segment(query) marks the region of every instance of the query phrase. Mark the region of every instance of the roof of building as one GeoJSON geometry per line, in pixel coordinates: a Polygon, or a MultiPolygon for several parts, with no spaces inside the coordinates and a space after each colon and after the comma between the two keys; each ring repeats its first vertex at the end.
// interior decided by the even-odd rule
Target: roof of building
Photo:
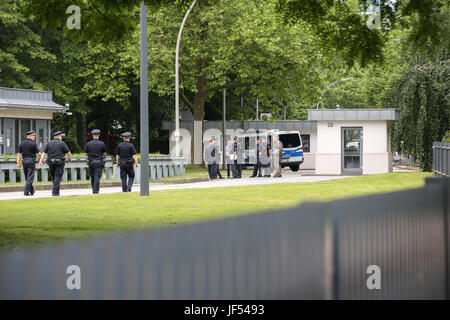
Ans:
{"type": "Polygon", "coordinates": [[[53,101],[53,95],[51,91],[45,91],[31,90],[11,88],[6,88],[0,87],[0,108],[21,108],[45,111],[60,112],[65,111],[67,108],[54,102],[53,101]]]}
{"type": "MultiPolygon", "coordinates": [[[[232,120],[230,121],[226,121],[226,129],[242,129],[246,130],[253,129],[257,130],[261,129],[268,130],[273,129],[277,129],[281,131],[299,130],[304,131],[315,131],[317,128],[317,124],[315,121],[299,120],[289,120],[267,121],[258,121],[236,120],[232,120]]],[[[218,129],[222,130],[222,121],[208,121],[206,119],[203,123],[203,130],[214,129],[218,129]]],[[[193,121],[187,120],[180,120],[180,128],[191,130],[193,129],[193,121]]],[[[162,130],[175,130],[175,122],[169,121],[163,121],[162,126],[162,130]]]]}
{"type": "Polygon", "coordinates": [[[308,120],[315,121],[356,121],[354,120],[363,121],[390,120],[400,120],[400,111],[395,109],[308,109],[308,120]]]}

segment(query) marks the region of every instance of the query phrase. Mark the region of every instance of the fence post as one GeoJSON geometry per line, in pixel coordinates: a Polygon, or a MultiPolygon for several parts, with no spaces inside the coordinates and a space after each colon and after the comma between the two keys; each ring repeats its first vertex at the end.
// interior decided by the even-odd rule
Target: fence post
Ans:
{"type": "Polygon", "coordinates": [[[450,204],[450,178],[443,178],[442,184],[443,188],[443,195],[444,223],[445,247],[444,245],[446,255],[445,259],[446,263],[446,270],[445,274],[446,282],[446,299],[449,300],[450,298],[450,238],[449,233],[450,227],[449,222],[450,224],[449,214],[450,214],[449,210],[450,204]]]}
{"type": "Polygon", "coordinates": [[[335,271],[334,260],[334,250],[336,250],[334,247],[334,234],[333,236],[334,227],[333,214],[332,216],[329,203],[326,206],[327,209],[324,215],[324,273],[324,300],[331,300],[336,298],[334,287],[334,277],[336,277],[335,271]]]}

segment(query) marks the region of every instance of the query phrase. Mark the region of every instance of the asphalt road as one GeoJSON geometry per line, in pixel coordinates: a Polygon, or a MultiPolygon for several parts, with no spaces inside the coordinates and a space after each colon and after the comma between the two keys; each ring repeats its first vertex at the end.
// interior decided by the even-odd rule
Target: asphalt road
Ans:
{"type": "MultiPolygon", "coordinates": [[[[150,183],[150,192],[161,190],[201,188],[227,187],[253,185],[273,184],[284,183],[293,183],[312,182],[325,181],[346,178],[346,176],[303,176],[298,172],[292,172],[288,167],[283,170],[283,176],[280,178],[254,178],[244,177],[240,179],[220,179],[202,182],[198,182],[178,184],[158,184],[150,183]]],[[[51,190],[47,190],[43,191],[37,191],[33,197],[23,195],[23,192],[8,192],[0,193],[0,200],[10,200],[23,199],[44,198],[51,197],[51,190]]],[[[93,191],[90,189],[62,189],[60,192],[61,196],[68,196],[91,195],[93,191]]],[[[119,187],[100,188],[100,194],[118,193],[123,191],[119,187]]],[[[135,185],[133,188],[133,192],[139,192],[139,185],[135,185]]]]}

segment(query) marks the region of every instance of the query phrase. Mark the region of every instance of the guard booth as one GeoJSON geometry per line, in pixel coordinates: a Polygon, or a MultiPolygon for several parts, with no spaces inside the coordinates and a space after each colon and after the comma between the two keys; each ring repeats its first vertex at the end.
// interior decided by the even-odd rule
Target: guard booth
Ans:
{"type": "Polygon", "coordinates": [[[308,110],[308,120],[317,121],[317,149],[315,157],[315,173],[321,175],[352,175],[386,173],[393,171],[390,134],[392,121],[399,120],[400,111],[393,109],[319,109],[308,110]]]}
{"type": "Polygon", "coordinates": [[[52,91],[24,90],[26,89],[6,88],[0,87],[0,155],[13,154],[17,153],[20,142],[25,139],[25,132],[32,130],[36,130],[36,142],[40,150],[44,149],[45,144],[50,141],[51,135],[51,121],[55,112],[65,113],[67,108],[54,102],[53,101],[52,91]]]}

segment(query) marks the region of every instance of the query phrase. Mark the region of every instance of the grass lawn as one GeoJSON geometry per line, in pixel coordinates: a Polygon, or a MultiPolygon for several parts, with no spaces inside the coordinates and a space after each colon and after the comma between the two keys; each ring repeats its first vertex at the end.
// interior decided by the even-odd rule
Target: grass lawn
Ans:
{"type": "Polygon", "coordinates": [[[424,178],[431,175],[430,173],[416,172],[418,173],[395,173],[354,177],[331,181],[310,183],[297,183],[218,188],[153,191],[150,197],[140,197],[138,193],[125,193],[53,198],[0,201],[0,249],[20,245],[28,245],[71,238],[77,238],[113,232],[144,228],[152,228],[164,226],[172,226],[204,220],[221,218],[269,209],[281,208],[295,205],[303,201],[320,200],[328,200],[419,187],[424,184],[424,178]]]}

